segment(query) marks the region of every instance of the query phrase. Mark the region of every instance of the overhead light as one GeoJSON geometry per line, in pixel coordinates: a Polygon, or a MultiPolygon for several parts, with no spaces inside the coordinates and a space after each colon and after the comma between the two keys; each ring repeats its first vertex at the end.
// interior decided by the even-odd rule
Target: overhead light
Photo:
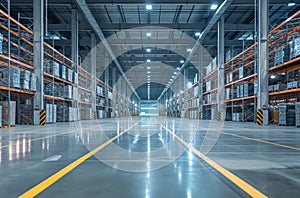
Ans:
{"type": "Polygon", "coordinates": [[[146,35],[147,37],[151,37],[152,33],[151,35],[151,32],[147,32],[146,35]]]}
{"type": "Polygon", "coordinates": [[[218,5],[216,4],[212,4],[210,8],[212,10],[216,10],[218,7],[218,5]]]}
{"type": "Polygon", "coordinates": [[[150,63],[152,61],[149,59],[147,59],[147,63],[150,63]]]}
{"type": "Polygon", "coordinates": [[[277,77],[275,75],[270,75],[272,76],[269,78],[274,79],[277,77]]]}
{"type": "Polygon", "coordinates": [[[286,75],[286,73],[281,73],[281,75],[286,75]]]}
{"type": "Polygon", "coordinates": [[[187,52],[191,52],[192,50],[193,49],[189,48],[188,47],[187,52]]]}
{"type": "MultiPolygon", "coordinates": [[[[149,53],[152,51],[150,50],[152,49],[148,48],[145,50],[149,53]]],[[[151,36],[151,35],[150,34],[150,36],[151,36]]]]}
{"type": "Polygon", "coordinates": [[[296,4],[294,1],[290,1],[288,4],[289,7],[295,6],[296,4]]]}
{"type": "Polygon", "coordinates": [[[172,78],[175,78],[175,75],[173,75],[172,78]]]}
{"type": "Polygon", "coordinates": [[[178,70],[180,70],[180,67],[175,68],[178,70]]]}
{"type": "Polygon", "coordinates": [[[177,72],[174,72],[174,74],[177,74],[177,72]]]}
{"type": "Polygon", "coordinates": [[[190,82],[188,82],[187,86],[188,84],[188,88],[191,88],[193,84],[190,82]]]}
{"type": "Polygon", "coordinates": [[[151,4],[147,4],[146,7],[147,10],[152,10],[152,5],[151,4]]]}
{"type": "Polygon", "coordinates": [[[150,75],[148,75],[148,78],[150,78],[150,75]]]}
{"type": "Polygon", "coordinates": [[[183,64],[184,62],[184,60],[180,60],[180,63],[183,64]]]}
{"type": "Polygon", "coordinates": [[[197,37],[198,37],[202,34],[200,32],[196,32],[195,35],[197,37]]]}
{"type": "Polygon", "coordinates": [[[152,72],[149,71],[146,73],[150,74],[152,72]]]}
{"type": "Polygon", "coordinates": [[[147,69],[150,69],[150,67],[147,67],[147,69]]]}

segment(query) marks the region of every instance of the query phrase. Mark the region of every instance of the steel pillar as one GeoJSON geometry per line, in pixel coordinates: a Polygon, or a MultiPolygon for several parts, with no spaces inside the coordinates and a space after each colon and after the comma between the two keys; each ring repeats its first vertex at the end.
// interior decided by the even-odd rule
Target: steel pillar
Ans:
{"type": "Polygon", "coordinates": [[[268,59],[268,33],[269,29],[268,27],[269,7],[268,9],[269,4],[269,0],[258,0],[258,80],[258,88],[257,109],[262,109],[264,115],[263,124],[266,125],[268,124],[268,106],[269,102],[268,87],[269,82],[268,71],[269,64],[268,59]]]}
{"type": "Polygon", "coordinates": [[[92,91],[91,89],[92,93],[92,112],[96,112],[96,54],[97,56],[96,47],[96,38],[94,33],[91,33],[91,67],[92,83],[92,87],[91,85],[92,91]]]}
{"type": "Polygon", "coordinates": [[[34,0],[33,3],[33,21],[34,25],[33,29],[34,33],[34,45],[33,50],[34,56],[33,60],[34,64],[34,72],[36,76],[37,89],[34,96],[34,109],[37,110],[44,110],[44,75],[43,77],[44,70],[44,66],[43,68],[44,62],[43,63],[44,57],[44,46],[43,44],[44,40],[43,35],[44,37],[44,23],[43,19],[44,11],[44,1],[42,0],[34,0]]]}
{"type": "Polygon", "coordinates": [[[222,16],[218,22],[218,34],[217,53],[218,73],[218,94],[217,98],[218,106],[218,111],[221,112],[221,120],[225,120],[226,113],[225,98],[224,78],[225,77],[224,74],[224,16],[222,16]]]}

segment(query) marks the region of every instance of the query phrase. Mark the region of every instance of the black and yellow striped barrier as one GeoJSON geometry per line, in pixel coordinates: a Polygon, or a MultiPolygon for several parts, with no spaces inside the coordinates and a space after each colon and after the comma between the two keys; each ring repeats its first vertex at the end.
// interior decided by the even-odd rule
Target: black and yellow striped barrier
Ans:
{"type": "Polygon", "coordinates": [[[221,121],[221,112],[217,112],[217,121],[221,121]]]}
{"type": "Polygon", "coordinates": [[[44,126],[46,122],[46,111],[44,110],[40,110],[40,126],[44,126]]]}
{"type": "Polygon", "coordinates": [[[259,125],[263,125],[263,111],[260,109],[258,109],[257,112],[257,116],[256,123],[259,125]]]}

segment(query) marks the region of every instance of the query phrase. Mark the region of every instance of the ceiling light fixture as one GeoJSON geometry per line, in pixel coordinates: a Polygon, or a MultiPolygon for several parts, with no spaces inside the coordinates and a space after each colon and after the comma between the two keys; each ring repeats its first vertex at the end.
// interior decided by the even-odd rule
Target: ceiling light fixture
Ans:
{"type": "Polygon", "coordinates": [[[191,52],[192,50],[193,49],[189,48],[188,47],[187,52],[191,52]]]}
{"type": "Polygon", "coordinates": [[[147,59],[147,63],[150,63],[152,61],[149,59],[147,59]]]}
{"type": "Polygon", "coordinates": [[[200,32],[196,32],[195,35],[197,37],[198,37],[202,34],[200,32]]]}
{"type": "Polygon", "coordinates": [[[150,74],[152,72],[149,71],[146,73],[150,74]]]}
{"type": "Polygon", "coordinates": [[[212,4],[210,8],[212,10],[216,10],[218,7],[218,5],[216,4],[212,4]]]}
{"type": "MultiPolygon", "coordinates": [[[[150,53],[152,51],[150,50],[152,49],[148,48],[147,47],[146,52],[150,53]]],[[[150,34],[150,36],[151,36],[151,35],[150,34]]]]}
{"type": "Polygon", "coordinates": [[[277,77],[275,75],[270,75],[272,76],[269,78],[274,79],[277,77]]]}
{"type": "Polygon", "coordinates": [[[146,35],[147,37],[151,37],[152,33],[151,35],[151,32],[147,32],[146,35]]]}
{"type": "Polygon", "coordinates": [[[152,5],[151,4],[147,4],[146,7],[147,10],[152,10],[152,5]]]}
{"type": "Polygon", "coordinates": [[[175,68],[178,70],[180,70],[180,67],[175,68]]]}
{"type": "Polygon", "coordinates": [[[184,60],[180,60],[180,63],[183,64],[184,62],[184,60]]]}
{"type": "Polygon", "coordinates": [[[288,4],[289,7],[295,6],[296,4],[294,1],[290,1],[288,4]]]}

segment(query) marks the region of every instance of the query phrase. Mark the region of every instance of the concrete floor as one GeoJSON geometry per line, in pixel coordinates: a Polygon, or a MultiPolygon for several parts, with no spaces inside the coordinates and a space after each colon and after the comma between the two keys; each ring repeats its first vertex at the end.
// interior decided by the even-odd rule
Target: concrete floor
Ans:
{"type": "Polygon", "coordinates": [[[78,159],[117,135],[120,135],[105,147],[101,147],[99,152],[85,160],[78,162],[78,166],[71,168],[57,181],[52,179],[49,185],[39,192],[37,197],[125,197],[136,198],[176,197],[180,198],[207,197],[249,197],[248,193],[203,160],[176,139],[169,131],[174,132],[180,138],[205,154],[212,160],[256,189],[269,197],[300,197],[300,129],[295,127],[265,126],[257,126],[252,123],[243,123],[225,122],[223,128],[221,123],[184,119],[159,117],[137,117],[132,119],[110,119],[94,121],[84,121],[76,123],[59,123],[42,127],[34,126],[19,126],[9,129],[0,129],[0,197],[17,197],[31,189],[73,162],[77,163],[78,159]],[[123,130],[128,130],[123,135],[123,130]]]}

